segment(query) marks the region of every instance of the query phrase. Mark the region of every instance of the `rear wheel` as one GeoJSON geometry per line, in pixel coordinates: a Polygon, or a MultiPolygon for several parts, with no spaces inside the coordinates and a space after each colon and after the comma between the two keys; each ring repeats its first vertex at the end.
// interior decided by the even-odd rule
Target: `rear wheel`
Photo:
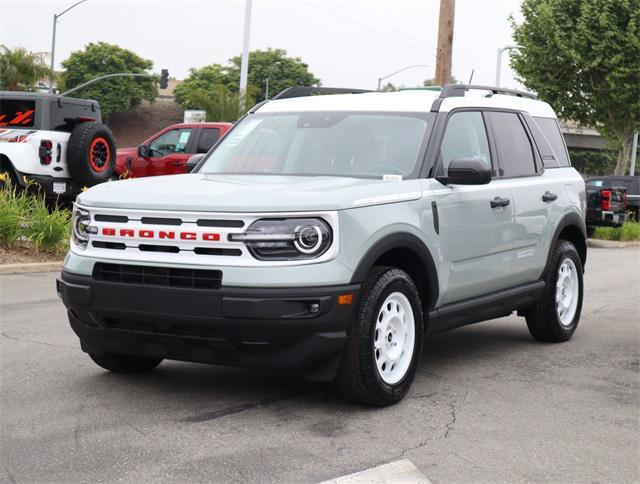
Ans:
{"type": "Polygon", "coordinates": [[[87,122],[76,125],[70,137],[67,149],[67,160],[70,173],[79,187],[89,187],[107,181],[112,177],[116,161],[116,146],[114,138],[108,127],[101,123],[95,122],[87,122]]]}
{"type": "Polygon", "coordinates": [[[150,371],[156,367],[162,362],[162,358],[148,358],[122,354],[107,353],[102,355],[89,354],[90,358],[98,365],[103,368],[116,373],[134,373],[150,371]]]}
{"type": "Polygon", "coordinates": [[[385,406],[393,404],[402,399],[408,391],[413,380],[421,357],[423,337],[423,322],[420,298],[416,286],[408,275],[402,270],[385,267],[376,267],[365,281],[360,299],[349,328],[349,336],[344,351],[336,382],[339,390],[343,396],[352,401],[374,406],[385,406]]]}
{"type": "Polygon", "coordinates": [[[575,247],[571,242],[560,240],[556,246],[549,267],[545,276],[545,288],[543,297],[536,307],[526,312],[526,320],[531,335],[538,340],[548,342],[561,342],[569,340],[572,336],[576,329],[580,318],[583,296],[583,272],[580,257],[575,247]]]}

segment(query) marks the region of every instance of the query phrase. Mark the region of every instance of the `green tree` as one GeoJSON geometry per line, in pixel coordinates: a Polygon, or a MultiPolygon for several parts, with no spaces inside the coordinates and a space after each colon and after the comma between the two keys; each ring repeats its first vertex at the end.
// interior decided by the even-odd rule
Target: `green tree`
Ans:
{"type": "MultiPolygon", "coordinates": [[[[435,81],[435,78],[431,78],[423,81],[423,86],[425,87],[438,86],[435,81]]],[[[452,75],[450,84],[457,84],[460,82],[453,76],[452,75]]]]}
{"type": "Polygon", "coordinates": [[[640,0],[524,0],[522,4],[523,22],[518,26],[512,18],[515,41],[523,48],[512,54],[511,65],[522,83],[552,105],[560,117],[577,121],[582,125],[594,127],[607,137],[617,152],[615,174],[624,174],[627,169],[633,132],[640,128],[640,0]]]}
{"type": "MultiPolygon", "coordinates": [[[[117,73],[145,73],[152,68],[153,64],[150,60],[144,59],[133,52],[115,45],[102,42],[88,44],[82,51],[73,52],[62,64],[65,69],[63,80],[66,88],[70,89],[92,79],[106,74],[117,73]]],[[[101,81],[75,92],[74,96],[96,100],[100,103],[103,114],[126,111],[137,106],[144,100],[153,101],[158,95],[156,80],[151,78],[116,77],[101,81]]]]}
{"type": "Polygon", "coordinates": [[[0,88],[12,91],[23,90],[27,90],[36,85],[38,81],[42,81],[49,77],[50,70],[44,63],[40,54],[26,50],[25,48],[19,47],[12,49],[0,44],[0,88]]]}
{"type": "MultiPolygon", "coordinates": [[[[240,108],[240,96],[238,92],[231,92],[224,84],[219,84],[209,88],[196,88],[189,92],[187,96],[187,101],[189,105],[197,106],[198,108],[206,111],[206,121],[220,121],[235,122],[243,113],[240,108]]],[[[246,105],[251,106],[255,104],[255,100],[252,87],[250,86],[247,94],[246,105]]]]}
{"type": "MultiPolygon", "coordinates": [[[[266,99],[266,92],[267,78],[269,82],[269,98],[288,87],[297,86],[315,86],[320,85],[320,80],[309,71],[308,66],[300,58],[287,56],[286,50],[282,49],[253,50],[249,56],[248,86],[253,86],[253,93],[256,103],[266,99]]],[[[191,93],[198,89],[210,90],[222,83],[230,92],[238,92],[239,88],[241,56],[230,58],[228,65],[214,64],[197,69],[191,69],[189,76],[175,89],[174,94],[178,103],[185,109],[197,109],[202,107],[192,103],[193,97],[191,93]]]]}
{"type": "Polygon", "coordinates": [[[382,92],[394,92],[398,91],[398,87],[392,83],[390,82],[388,82],[382,86],[380,90],[382,92]]]}

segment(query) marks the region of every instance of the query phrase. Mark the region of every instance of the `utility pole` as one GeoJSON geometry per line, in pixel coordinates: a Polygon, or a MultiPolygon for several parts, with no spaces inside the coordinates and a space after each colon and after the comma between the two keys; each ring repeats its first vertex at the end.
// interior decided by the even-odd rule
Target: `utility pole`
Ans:
{"type": "Polygon", "coordinates": [[[245,0],[245,16],[244,23],[243,46],[241,61],[239,95],[240,93],[240,109],[242,113],[246,110],[246,94],[248,78],[249,48],[251,21],[251,14],[252,0],[245,0]]]}
{"type": "Polygon", "coordinates": [[[455,0],[440,0],[439,24],[436,61],[435,80],[436,85],[442,86],[451,82],[452,48],[454,27],[455,7],[455,0]]]}

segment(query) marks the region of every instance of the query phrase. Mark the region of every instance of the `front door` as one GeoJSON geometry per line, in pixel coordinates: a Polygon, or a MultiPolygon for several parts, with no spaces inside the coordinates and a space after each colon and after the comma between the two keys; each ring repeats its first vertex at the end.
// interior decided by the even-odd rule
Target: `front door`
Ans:
{"type": "MultiPolygon", "coordinates": [[[[428,183],[438,211],[442,263],[447,266],[443,290],[444,298],[438,303],[445,304],[493,292],[511,286],[511,274],[513,239],[513,213],[512,192],[508,181],[496,179],[485,185],[442,185],[434,179],[428,179],[428,183]]],[[[478,158],[495,167],[494,156],[490,150],[484,115],[478,111],[457,111],[449,116],[440,151],[439,169],[446,176],[448,166],[452,160],[460,158],[478,158]]]]}
{"type": "Polygon", "coordinates": [[[149,156],[145,158],[138,157],[133,164],[133,173],[134,177],[139,177],[165,175],[186,173],[186,163],[192,153],[190,153],[191,141],[193,130],[192,128],[177,128],[165,132],[161,134],[149,143],[149,156]]]}

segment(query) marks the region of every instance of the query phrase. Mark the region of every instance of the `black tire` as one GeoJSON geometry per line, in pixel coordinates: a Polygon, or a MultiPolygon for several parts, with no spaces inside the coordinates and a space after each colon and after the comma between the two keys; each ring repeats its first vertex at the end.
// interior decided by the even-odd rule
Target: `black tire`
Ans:
{"type": "Polygon", "coordinates": [[[150,358],[121,354],[108,353],[101,355],[89,354],[90,357],[96,364],[105,369],[117,373],[122,373],[127,374],[132,373],[147,372],[153,370],[162,362],[162,358],[150,358]]]}
{"type": "Polygon", "coordinates": [[[86,122],[77,125],[72,132],[67,146],[67,162],[71,176],[80,188],[93,186],[109,180],[113,173],[116,162],[116,145],[113,135],[106,125],[96,122],[86,122]]]}
{"type": "Polygon", "coordinates": [[[594,226],[587,226],[586,230],[588,238],[590,238],[594,235],[596,231],[596,227],[594,226]]]}
{"type": "Polygon", "coordinates": [[[559,240],[554,249],[548,270],[544,277],[545,287],[542,299],[535,307],[525,313],[527,325],[532,336],[539,341],[548,342],[561,342],[568,341],[572,336],[577,328],[580,317],[583,299],[583,269],[579,255],[574,245],[570,241],[559,240]],[[578,286],[577,304],[574,315],[571,321],[564,325],[560,320],[556,307],[556,294],[558,279],[558,274],[561,264],[568,259],[572,261],[576,271],[578,286]]]}
{"type": "Polygon", "coordinates": [[[375,267],[366,279],[348,329],[348,335],[335,383],[342,396],[351,401],[372,406],[387,406],[398,402],[406,395],[412,383],[421,358],[423,345],[423,314],[418,290],[409,275],[402,270],[386,267],[375,267]],[[380,375],[376,362],[376,352],[373,346],[376,330],[376,320],[383,304],[389,295],[398,291],[407,298],[411,306],[414,322],[414,338],[413,353],[408,367],[401,380],[393,384],[386,383],[380,375]]]}

